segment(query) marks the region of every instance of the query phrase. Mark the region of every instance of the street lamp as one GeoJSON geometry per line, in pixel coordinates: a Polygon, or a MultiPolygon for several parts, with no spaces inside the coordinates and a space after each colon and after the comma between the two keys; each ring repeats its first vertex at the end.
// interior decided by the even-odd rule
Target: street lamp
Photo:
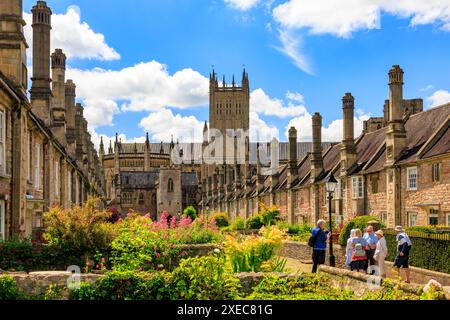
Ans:
{"type": "Polygon", "coordinates": [[[328,195],[328,201],[329,209],[328,207],[329,215],[329,220],[331,236],[330,237],[330,266],[333,267],[335,266],[335,257],[333,253],[333,239],[332,232],[333,228],[332,217],[332,203],[333,195],[336,189],[338,183],[333,174],[331,172],[326,181],[326,191],[328,195]]]}

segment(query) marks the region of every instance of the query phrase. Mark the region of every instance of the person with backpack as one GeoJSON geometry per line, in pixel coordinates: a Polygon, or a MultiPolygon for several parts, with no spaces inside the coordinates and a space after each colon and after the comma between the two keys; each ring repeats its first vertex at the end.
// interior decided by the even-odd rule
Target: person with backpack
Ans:
{"type": "Polygon", "coordinates": [[[319,220],[315,228],[313,228],[311,236],[308,242],[308,245],[313,248],[313,252],[312,259],[313,264],[312,273],[316,273],[319,265],[325,264],[327,241],[331,235],[330,231],[326,230],[325,226],[327,222],[324,220],[319,220]]]}
{"type": "Polygon", "coordinates": [[[368,266],[367,263],[367,259],[368,259],[366,251],[368,248],[368,244],[367,240],[363,238],[361,229],[356,229],[355,233],[355,237],[352,239],[352,243],[353,249],[350,267],[351,267],[351,271],[357,270],[355,271],[360,272],[360,270],[366,271],[368,266]]]}
{"type": "Polygon", "coordinates": [[[410,283],[409,257],[409,255],[412,245],[412,243],[409,237],[404,230],[402,226],[398,226],[394,229],[397,233],[396,239],[397,241],[397,256],[394,262],[394,272],[400,276],[400,270],[402,267],[405,271],[406,277],[406,283],[410,283]]]}

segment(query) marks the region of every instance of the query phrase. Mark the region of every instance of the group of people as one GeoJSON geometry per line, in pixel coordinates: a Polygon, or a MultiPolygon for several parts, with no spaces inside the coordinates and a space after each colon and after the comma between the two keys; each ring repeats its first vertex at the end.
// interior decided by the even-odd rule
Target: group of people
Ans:
{"type": "MultiPolygon", "coordinates": [[[[388,250],[386,240],[383,231],[379,230],[375,232],[372,226],[368,226],[364,235],[360,229],[352,229],[348,240],[346,248],[345,264],[351,271],[364,272],[386,278],[386,267],[385,260],[388,255],[388,250]]],[[[313,264],[312,272],[316,273],[319,265],[325,263],[327,244],[331,236],[331,232],[326,229],[326,222],[323,220],[319,220],[316,227],[312,231],[310,242],[310,246],[313,247],[313,254],[312,258],[313,264]]],[[[395,229],[397,233],[397,255],[394,264],[394,270],[397,274],[400,268],[405,269],[406,278],[406,282],[410,284],[409,259],[409,254],[412,244],[410,239],[401,226],[397,226],[395,229]]]]}

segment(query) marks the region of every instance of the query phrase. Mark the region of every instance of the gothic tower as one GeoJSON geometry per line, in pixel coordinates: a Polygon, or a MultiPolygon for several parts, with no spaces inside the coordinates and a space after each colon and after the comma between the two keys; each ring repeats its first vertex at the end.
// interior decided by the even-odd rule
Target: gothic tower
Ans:
{"type": "Polygon", "coordinates": [[[50,42],[51,20],[52,11],[47,5],[45,1],[38,1],[36,5],[32,8],[33,20],[32,29],[33,27],[33,70],[32,85],[30,93],[32,108],[36,115],[40,117],[47,125],[50,125],[50,111],[51,95],[52,95],[50,87],[51,80],[50,75],[50,42]]]}

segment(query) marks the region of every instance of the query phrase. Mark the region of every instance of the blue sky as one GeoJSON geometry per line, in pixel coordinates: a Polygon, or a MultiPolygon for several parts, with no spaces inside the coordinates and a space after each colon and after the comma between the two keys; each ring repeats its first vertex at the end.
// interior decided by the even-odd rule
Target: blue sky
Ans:
{"type": "MultiPolygon", "coordinates": [[[[392,64],[400,64],[405,72],[405,98],[423,97],[427,108],[450,100],[450,0],[399,0],[393,4],[386,0],[160,0],[137,0],[121,1],[99,0],[49,0],[48,4],[53,10],[52,48],[61,47],[68,55],[68,76],[78,84],[78,100],[84,104],[91,131],[97,144],[100,136],[110,139],[118,131],[126,141],[141,141],[148,130],[153,141],[168,140],[172,134],[181,140],[199,139],[203,121],[208,119],[207,80],[213,64],[220,77],[225,74],[230,83],[233,73],[240,83],[243,63],[249,73],[252,96],[252,127],[265,136],[277,135],[285,141],[288,126],[297,125],[300,140],[310,140],[310,115],[319,111],[324,117],[324,140],[339,140],[342,134],[341,99],[345,92],[352,92],[356,99],[356,135],[361,129],[362,121],[371,115],[381,115],[383,102],[388,96],[387,73],[392,64]]],[[[24,0],[24,11],[29,13],[35,1],[24,0]]]]}

